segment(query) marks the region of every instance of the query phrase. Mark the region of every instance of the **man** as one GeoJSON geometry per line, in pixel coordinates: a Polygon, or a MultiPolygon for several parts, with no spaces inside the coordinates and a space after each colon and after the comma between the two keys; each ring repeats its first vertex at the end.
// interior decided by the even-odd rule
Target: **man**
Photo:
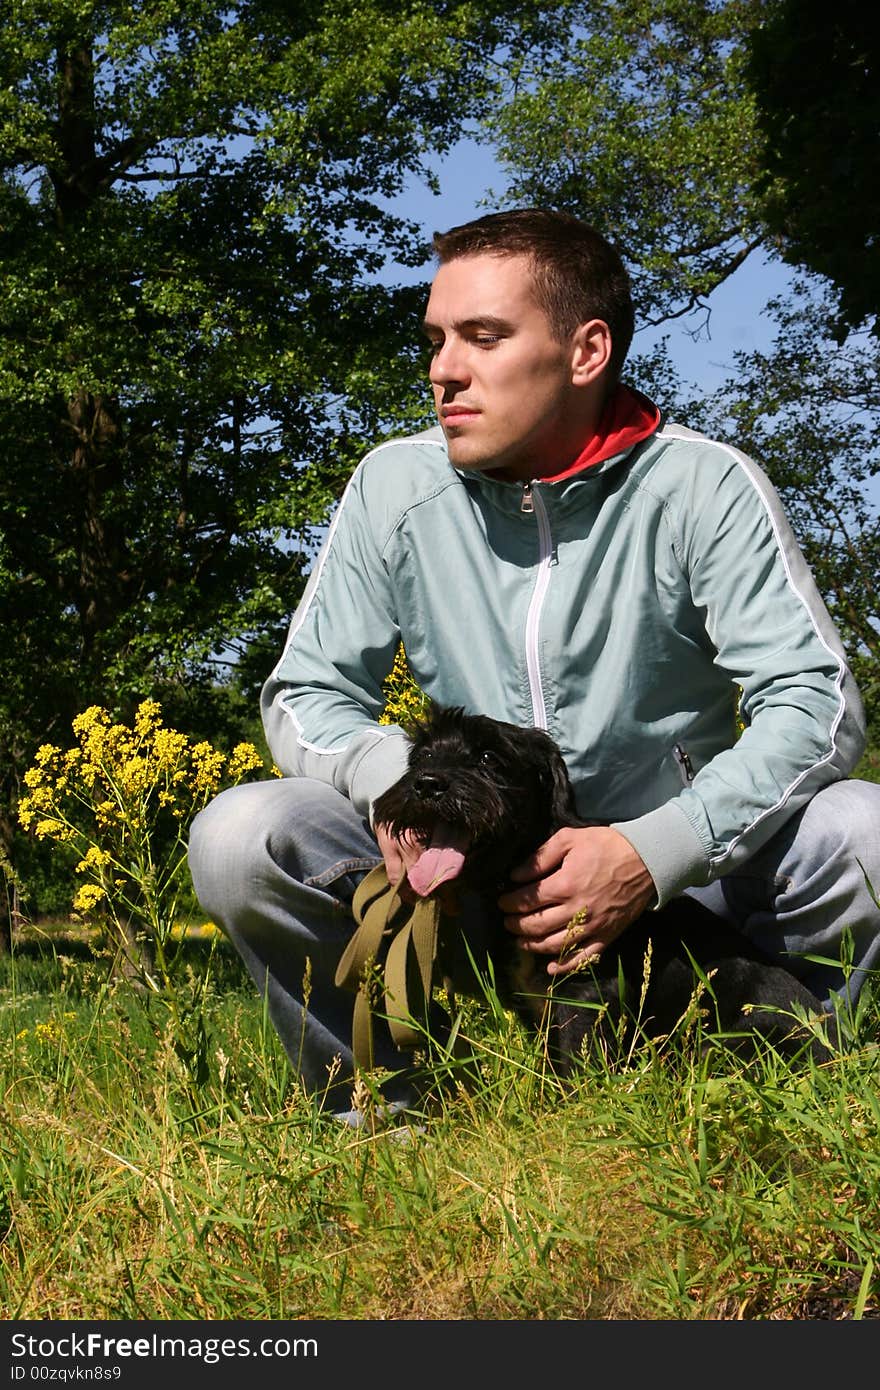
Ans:
{"type": "MultiPolygon", "coordinates": [[[[563,750],[583,813],[608,825],[560,831],[517,871],[501,902],[507,928],[554,973],[577,917],[580,947],[565,969],[612,942],[642,911],[691,890],[786,963],[831,1008],[837,993],[852,1000],[880,959],[880,915],[864,879],[880,882],[880,787],[847,780],[864,745],[862,706],[837,636],[767,477],[742,453],[666,421],[651,402],[619,381],[634,326],[628,278],[616,251],[588,226],[567,215],[527,208],[486,217],[434,237],[439,264],[424,317],[439,428],[381,445],[361,461],[339,506],[278,664],[264,687],[262,709],[269,747],[285,777],[224,792],[193,824],[190,861],[200,903],[228,932],[262,991],[277,1030],[305,1085],[337,1110],[351,1071],[351,997],[333,986],[336,963],[354,927],[349,906],[358,881],[383,857],[391,882],[399,882],[420,851],[371,823],[371,805],[404,771],[408,742],[401,730],[379,726],[385,679],[401,639],[418,684],[434,701],[549,730],[563,750]]],[[[410,1086],[402,1070],[387,1094],[405,1104],[410,1086]]],[[[377,1063],[400,1070],[401,1058],[388,1043],[377,1063]]]]}

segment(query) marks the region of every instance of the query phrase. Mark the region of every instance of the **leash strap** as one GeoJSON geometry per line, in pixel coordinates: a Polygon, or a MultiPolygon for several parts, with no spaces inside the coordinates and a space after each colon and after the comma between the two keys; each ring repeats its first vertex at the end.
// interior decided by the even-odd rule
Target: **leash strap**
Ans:
{"type": "Polygon", "coordinates": [[[357,926],[340,959],[335,978],[337,986],[356,991],[352,1032],[353,1053],[356,1069],[374,1069],[373,998],[376,970],[382,971],[385,1015],[396,1047],[412,1050],[425,1036],[418,1023],[426,1019],[432,991],[432,982],[442,915],[436,899],[421,899],[413,905],[404,902],[389,880],[383,863],[366,875],[355,892],[352,907],[357,926]],[[382,954],[385,941],[389,941],[383,971],[382,954]]]}

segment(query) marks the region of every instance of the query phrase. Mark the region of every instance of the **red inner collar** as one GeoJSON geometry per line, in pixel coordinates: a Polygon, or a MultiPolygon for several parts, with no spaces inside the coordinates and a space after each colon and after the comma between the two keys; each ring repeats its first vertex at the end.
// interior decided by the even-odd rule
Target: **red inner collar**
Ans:
{"type": "Polygon", "coordinates": [[[658,426],[661,418],[659,408],[645,396],[628,386],[618,385],[606,404],[595,433],[575,460],[564,470],[556,473],[540,472],[537,476],[548,482],[562,481],[617,454],[625,453],[653,433],[658,426]]]}

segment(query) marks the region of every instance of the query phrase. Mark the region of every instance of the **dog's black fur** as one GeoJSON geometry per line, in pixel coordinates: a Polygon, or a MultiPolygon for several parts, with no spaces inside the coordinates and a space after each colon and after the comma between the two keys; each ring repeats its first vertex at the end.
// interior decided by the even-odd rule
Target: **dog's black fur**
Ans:
{"type": "Polygon", "coordinates": [[[838,1042],[834,1021],[823,1014],[820,1002],[802,983],[717,916],[687,895],[640,917],[592,964],[563,975],[551,986],[544,958],[517,949],[514,938],[502,928],[497,899],[509,881],[509,874],[558,829],[598,824],[579,817],[565,764],[555,741],[542,730],[520,727],[454,708],[434,706],[414,729],[407,773],[375,803],[374,818],[396,834],[409,830],[427,841],[439,823],[451,825],[468,840],[464,866],[455,882],[480,894],[497,919],[499,948],[508,956],[499,974],[512,982],[507,1001],[531,1028],[546,1027],[550,1057],[559,1073],[568,1075],[592,1044],[628,1048],[635,1038],[657,1038],[673,1032],[697,999],[704,1014],[703,1034],[736,1051],[749,1051],[761,1037],[787,1057],[808,1053],[821,1062],[833,1055],[820,1036],[795,1016],[801,1012],[821,1018],[829,1041],[838,1042]]]}

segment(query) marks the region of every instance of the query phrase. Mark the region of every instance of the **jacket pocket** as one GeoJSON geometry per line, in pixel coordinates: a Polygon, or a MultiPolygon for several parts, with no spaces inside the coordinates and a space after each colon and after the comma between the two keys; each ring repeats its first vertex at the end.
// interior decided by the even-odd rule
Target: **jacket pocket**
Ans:
{"type": "Polygon", "coordinates": [[[676,744],[673,748],[673,756],[678,767],[683,786],[687,787],[693,782],[695,774],[687,751],[682,744],[676,744]]]}

